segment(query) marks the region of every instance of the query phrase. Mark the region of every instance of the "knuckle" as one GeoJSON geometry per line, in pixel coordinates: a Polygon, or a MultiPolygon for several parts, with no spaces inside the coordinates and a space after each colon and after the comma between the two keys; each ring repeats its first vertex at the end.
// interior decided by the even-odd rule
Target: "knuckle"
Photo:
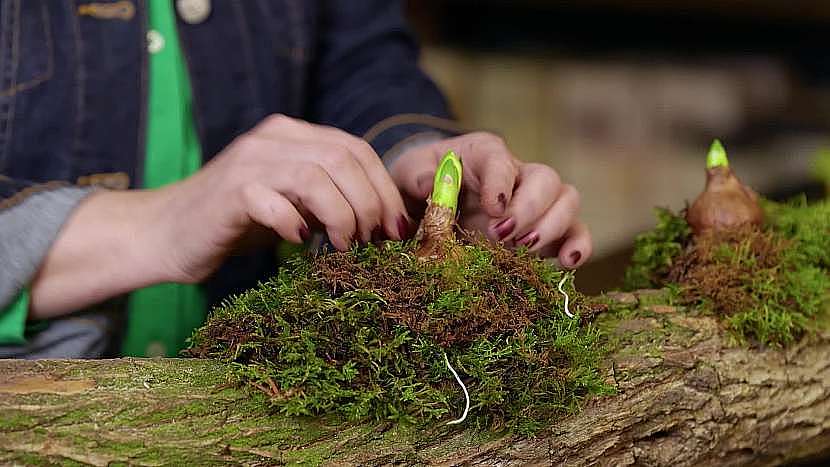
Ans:
{"type": "Polygon", "coordinates": [[[352,146],[356,155],[359,157],[363,157],[365,155],[371,155],[375,156],[375,152],[373,147],[366,141],[361,138],[353,137],[353,141],[352,146]]]}
{"type": "Polygon", "coordinates": [[[259,197],[258,195],[259,191],[258,187],[254,184],[246,184],[241,186],[238,192],[245,206],[251,207],[257,201],[259,197]]]}
{"type": "Polygon", "coordinates": [[[327,135],[330,140],[335,141],[339,144],[349,147],[352,146],[361,139],[346,131],[336,127],[327,126],[323,126],[319,129],[323,134],[327,135]]]}
{"type": "MultiPolygon", "coordinates": [[[[543,204],[542,200],[537,197],[530,197],[523,202],[523,210],[528,213],[530,213],[530,217],[537,217],[543,214],[546,209],[543,204]]],[[[545,200],[549,203],[551,201],[545,200]]]]}
{"type": "Polygon", "coordinates": [[[249,156],[249,155],[257,152],[261,144],[262,144],[259,138],[255,134],[247,133],[240,136],[235,140],[234,145],[235,152],[243,156],[249,156]]]}
{"type": "Polygon", "coordinates": [[[577,189],[573,185],[569,184],[564,184],[563,189],[562,196],[568,198],[572,204],[574,211],[578,211],[580,209],[581,201],[581,196],[577,189]]]}
{"type": "Polygon", "coordinates": [[[331,227],[337,231],[342,232],[346,234],[350,237],[354,234],[357,228],[357,223],[355,217],[351,215],[350,216],[347,210],[342,210],[337,217],[333,219],[331,227]]]}
{"type": "Polygon", "coordinates": [[[262,122],[262,126],[269,128],[275,128],[287,124],[293,120],[289,117],[280,113],[275,113],[267,116],[262,122]]]}
{"type": "Polygon", "coordinates": [[[502,136],[493,133],[487,132],[476,132],[475,137],[482,143],[488,147],[496,148],[501,149],[506,149],[507,145],[506,142],[502,136]]]}
{"type": "Polygon", "coordinates": [[[364,150],[365,151],[372,152],[373,154],[374,150],[373,148],[369,143],[369,142],[361,138],[354,137],[355,141],[358,147],[364,150]]]}
{"type": "Polygon", "coordinates": [[[318,127],[324,132],[329,134],[330,136],[343,139],[354,138],[351,134],[346,131],[334,126],[322,125],[318,127]]]}
{"type": "Polygon", "coordinates": [[[370,200],[365,209],[365,214],[368,220],[373,224],[377,224],[380,220],[383,212],[383,208],[380,199],[377,195],[373,195],[370,200]]]}
{"type": "Polygon", "coordinates": [[[349,150],[345,146],[335,145],[324,151],[321,155],[321,163],[330,170],[337,171],[343,170],[353,165],[354,163],[353,157],[349,150]]]}
{"type": "Polygon", "coordinates": [[[495,134],[484,132],[477,132],[470,134],[466,145],[468,156],[473,158],[484,164],[502,167],[509,173],[514,173],[518,170],[515,158],[509,150],[506,143],[502,137],[495,134]]]}
{"type": "Polygon", "coordinates": [[[317,164],[310,163],[308,164],[302,164],[297,172],[297,181],[307,189],[313,188],[326,178],[326,172],[317,164]]]}
{"type": "Polygon", "coordinates": [[[547,179],[548,183],[555,185],[559,185],[561,181],[559,174],[555,170],[549,166],[545,164],[537,163],[528,163],[527,166],[529,171],[547,179]]]}

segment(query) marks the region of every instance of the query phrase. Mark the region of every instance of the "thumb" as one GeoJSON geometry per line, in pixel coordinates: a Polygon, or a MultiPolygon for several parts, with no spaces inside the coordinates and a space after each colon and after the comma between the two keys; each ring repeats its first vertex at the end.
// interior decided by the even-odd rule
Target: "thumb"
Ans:
{"type": "Polygon", "coordinates": [[[430,196],[433,186],[433,181],[437,167],[438,159],[435,155],[435,151],[428,147],[409,149],[395,161],[389,169],[390,173],[396,185],[404,196],[414,200],[425,200],[430,196]]]}

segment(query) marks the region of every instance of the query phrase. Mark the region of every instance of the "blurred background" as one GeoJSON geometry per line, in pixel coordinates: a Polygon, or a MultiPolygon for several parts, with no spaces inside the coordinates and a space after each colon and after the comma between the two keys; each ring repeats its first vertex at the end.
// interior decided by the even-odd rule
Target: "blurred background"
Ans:
{"type": "Polygon", "coordinates": [[[803,192],[813,199],[824,195],[815,170],[816,157],[830,146],[830,64],[827,35],[830,30],[830,2],[823,0],[654,0],[581,0],[575,3],[538,0],[409,0],[410,19],[423,44],[422,64],[449,98],[452,109],[465,126],[501,133],[519,158],[548,163],[583,193],[583,217],[594,232],[595,257],[579,274],[579,288],[589,294],[618,287],[636,234],[653,226],[652,206],[665,206],[679,211],[703,189],[705,155],[712,138],[722,139],[739,176],[765,196],[782,201],[803,192]]]}

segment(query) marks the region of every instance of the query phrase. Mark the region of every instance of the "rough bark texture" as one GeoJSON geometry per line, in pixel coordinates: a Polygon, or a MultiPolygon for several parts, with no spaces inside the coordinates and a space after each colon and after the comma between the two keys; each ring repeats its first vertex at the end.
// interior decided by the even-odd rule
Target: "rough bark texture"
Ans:
{"type": "Polygon", "coordinates": [[[440,425],[427,429],[378,424],[328,425],[325,420],[293,418],[271,413],[261,395],[227,386],[227,368],[217,362],[175,359],[84,361],[0,361],[0,463],[77,463],[99,465],[126,463],[141,465],[283,464],[294,463],[353,465],[408,464],[479,465],[776,465],[821,458],[830,448],[830,333],[822,332],[785,350],[751,349],[734,345],[715,320],[662,304],[657,291],[614,295],[613,309],[598,322],[607,331],[612,351],[607,361],[608,376],[618,387],[618,395],[589,401],[582,412],[559,420],[553,427],[532,440],[440,425]]]}

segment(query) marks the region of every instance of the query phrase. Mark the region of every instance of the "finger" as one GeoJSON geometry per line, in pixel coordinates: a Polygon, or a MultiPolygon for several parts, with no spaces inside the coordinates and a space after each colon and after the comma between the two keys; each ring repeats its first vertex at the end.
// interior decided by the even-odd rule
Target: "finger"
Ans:
{"type": "Polygon", "coordinates": [[[392,167],[391,174],[393,180],[404,196],[417,201],[425,201],[432,192],[435,172],[442,156],[440,150],[431,145],[426,146],[413,148],[407,151],[407,157],[398,159],[392,167]]]}
{"type": "Polygon", "coordinates": [[[561,181],[554,170],[544,164],[523,164],[519,169],[516,188],[504,216],[491,221],[487,229],[488,236],[495,240],[509,242],[515,238],[520,238],[529,233],[532,228],[548,210],[556,199],[561,190],[561,181]]]}
{"type": "Polygon", "coordinates": [[[243,191],[247,213],[250,219],[256,223],[274,230],[281,238],[294,243],[301,243],[308,239],[310,233],[307,224],[292,203],[279,193],[259,183],[253,183],[245,187],[243,191]]]}
{"type": "Polygon", "coordinates": [[[390,238],[400,240],[407,237],[411,228],[411,221],[404,206],[404,202],[398,189],[389,173],[372,147],[365,141],[337,129],[326,127],[319,127],[324,131],[330,134],[331,138],[346,146],[351,152],[362,169],[380,201],[381,213],[380,217],[385,231],[390,238]]]}
{"type": "Polygon", "coordinates": [[[480,206],[490,217],[503,217],[513,195],[515,185],[518,172],[513,156],[501,138],[487,133],[477,133],[461,137],[469,139],[469,143],[463,144],[460,155],[464,168],[463,185],[480,194],[480,206]]]}
{"type": "Polygon", "coordinates": [[[548,210],[526,234],[513,240],[517,246],[526,246],[532,251],[539,251],[543,246],[560,240],[568,229],[577,221],[579,209],[579,194],[573,186],[564,184],[556,201],[548,210]]]}
{"type": "MultiPolygon", "coordinates": [[[[399,191],[374,149],[365,141],[336,128],[313,124],[279,114],[266,117],[254,130],[263,137],[282,140],[286,138],[312,141],[316,143],[325,142],[346,148],[365,174],[360,179],[361,188],[356,185],[357,179],[347,187],[348,180],[344,177],[339,177],[337,170],[342,161],[330,161],[324,165],[338,186],[351,202],[359,203],[354,206],[358,222],[358,230],[363,240],[367,242],[376,225],[382,224],[388,237],[399,240],[408,236],[412,224],[399,191]],[[359,192],[370,189],[376,192],[374,196],[358,196],[359,192]],[[374,214],[378,205],[380,207],[378,215],[374,214]]],[[[354,171],[349,170],[349,175],[355,175],[354,171]]]]}
{"type": "Polygon", "coordinates": [[[342,145],[330,145],[318,158],[320,166],[326,171],[329,177],[351,207],[357,223],[356,229],[364,243],[368,243],[371,239],[373,230],[382,223],[383,205],[379,196],[366,173],[356,159],[355,155],[346,147],[342,145]]]}
{"type": "Polygon", "coordinates": [[[318,220],[325,228],[331,242],[339,250],[344,251],[349,248],[356,232],[357,224],[354,212],[350,204],[323,168],[315,164],[293,164],[282,172],[283,178],[275,180],[275,188],[299,208],[306,210],[318,220]]]}
{"type": "Polygon", "coordinates": [[[581,222],[576,222],[565,234],[565,241],[558,252],[558,259],[561,265],[566,268],[573,269],[580,267],[589,259],[592,253],[592,240],[589,230],[585,224],[581,222]]]}

